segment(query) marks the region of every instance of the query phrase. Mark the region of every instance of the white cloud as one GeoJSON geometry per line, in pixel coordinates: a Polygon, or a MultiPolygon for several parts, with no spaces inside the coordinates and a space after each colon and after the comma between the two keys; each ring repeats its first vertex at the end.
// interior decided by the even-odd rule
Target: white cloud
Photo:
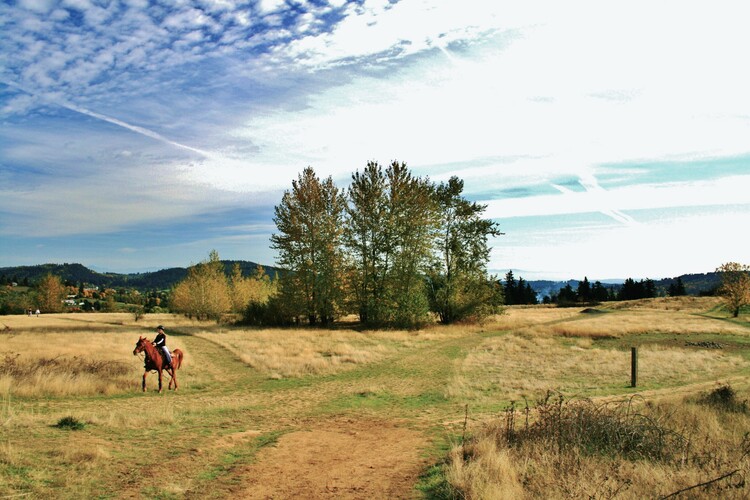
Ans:
{"type": "Polygon", "coordinates": [[[285,0],[258,0],[257,7],[262,14],[265,14],[277,11],[285,4],[285,0]]]}

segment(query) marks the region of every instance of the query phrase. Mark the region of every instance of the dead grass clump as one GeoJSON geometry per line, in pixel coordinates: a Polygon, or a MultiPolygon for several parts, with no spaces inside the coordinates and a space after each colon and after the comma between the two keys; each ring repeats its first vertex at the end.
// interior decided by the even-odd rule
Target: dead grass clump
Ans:
{"type": "Polygon", "coordinates": [[[496,495],[506,487],[514,498],[601,498],[666,498],[687,492],[693,495],[729,498],[747,498],[745,478],[749,470],[750,440],[747,433],[737,433],[736,428],[748,428],[747,416],[741,415],[742,422],[713,420],[714,424],[704,427],[700,423],[708,416],[703,408],[687,399],[675,404],[653,404],[634,399],[612,403],[599,403],[589,400],[568,400],[548,394],[535,408],[509,408],[503,417],[486,425],[475,435],[451,449],[444,475],[458,497],[475,499],[509,497],[496,495]]]}

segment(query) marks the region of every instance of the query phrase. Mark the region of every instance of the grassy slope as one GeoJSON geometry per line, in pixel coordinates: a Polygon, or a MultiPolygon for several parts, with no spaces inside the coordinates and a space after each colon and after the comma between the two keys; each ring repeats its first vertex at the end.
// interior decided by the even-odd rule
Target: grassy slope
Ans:
{"type": "MultiPolygon", "coordinates": [[[[630,393],[627,348],[635,343],[647,350],[658,343],[646,360],[669,363],[649,373],[638,390],[652,390],[748,375],[750,329],[746,318],[729,323],[716,311],[706,316],[709,307],[702,303],[680,311],[630,308],[596,316],[581,315],[578,310],[514,309],[496,323],[482,328],[439,328],[425,332],[343,332],[332,341],[375,354],[360,362],[343,362],[311,374],[280,378],[265,367],[253,368],[244,360],[245,340],[260,333],[185,322],[181,325],[176,318],[154,318],[156,322],[172,324],[170,344],[187,351],[186,366],[179,372],[180,390],[176,393],[140,393],[140,361],[129,353],[138,335],[150,332],[122,317],[96,315],[50,318],[44,329],[19,317],[0,354],[17,353],[32,357],[42,341],[50,353],[60,348],[57,342],[84,347],[100,335],[104,346],[96,351],[131,364],[125,389],[114,388],[107,394],[89,393],[16,395],[12,384],[0,382],[0,496],[30,493],[39,497],[136,497],[163,498],[224,497],[242,490],[244,466],[252,462],[259,448],[274,443],[278,436],[339,415],[396,420],[431,435],[433,446],[423,451],[437,462],[452,435],[461,432],[466,404],[474,421],[496,413],[518,397],[538,398],[546,388],[581,396],[630,393]],[[722,339],[730,348],[715,352],[684,346],[687,338],[694,341],[722,339]],[[87,423],[81,431],[59,429],[54,424],[68,415],[87,423]],[[664,366],[700,362],[701,371],[683,371],[672,377],[664,366]],[[579,370],[583,363],[592,363],[608,355],[597,371],[579,370]],[[604,370],[618,358],[623,358],[624,373],[604,370]]],[[[307,356],[331,358],[329,345],[316,351],[317,339],[330,333],[308,333],[307,356]]],[[[263,338],[263,345],[288,336],[296,332],[280,331],[263,338]]],[[[284,359],[305,358],[297,350],[284,359]]],[[[149,389],[156,387],[155,376],[148,377],[149,389]]]]}

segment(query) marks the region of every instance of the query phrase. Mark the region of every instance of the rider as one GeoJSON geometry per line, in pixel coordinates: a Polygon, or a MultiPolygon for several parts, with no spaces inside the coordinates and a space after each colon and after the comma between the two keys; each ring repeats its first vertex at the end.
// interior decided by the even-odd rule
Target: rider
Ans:
{"type": "Polygon", "coordinates": [[[153,342],[156,347],[160,348],[166,361],[168,367],[171,363],[171,355],[166,345],[166,337],[163,326],[159,325],[156,329],[158,333],[153,342]]]}

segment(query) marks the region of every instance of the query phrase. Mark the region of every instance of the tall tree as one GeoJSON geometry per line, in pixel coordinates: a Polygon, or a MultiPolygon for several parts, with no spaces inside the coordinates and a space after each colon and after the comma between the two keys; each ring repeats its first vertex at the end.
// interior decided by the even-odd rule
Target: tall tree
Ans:
{"type": "MultiPolygon", "coordinates": [[[[436,233],[436,258],[429,277],[431,308],[439,315],[441,322],[448,323],[491,312],[485,305],[501,302],[501,298],[496,295],[500,289],[487,275],[486,266],[489,259],[490,250],[487,239],[501,234],[496,223],[490,220],[481,218],[487,206],[468,201],[463,195],[464,182],[456,177],[451,177],[448,182],[437,185],[433,191],[438,215],[438,229],[436,233]]],[[[506,277],[512,279],[512,271],[506,277]]]]}
{"type": "Polygon", "coordinates": [[[738,317],[741,308],[745,305],[750,304],[750,266],[734,262],[729,262],[723,264],[715,271],[721,275],[722,284],[719,289],[719,292],[723,298],[725,304],[731,312],[733,317],[738,317]]]}
{"type": "Polygon", "coordinates": [[[591,295],[592,295],[590,282],[586,276],[585,276],[583,281],[579,282],[577,290],[577,294],[578,300],[583,302],[587,302],[591,300],[591,295]]]}
{"type": "Polygon", "coordinates": [[[424,283],[424,278],[432,257],[432,241],[437,221],[434,206],[433,188],[429,181],[412,175],[405,163],[393,161],[385,171],[388,182],[388,204],[387,231],[390,242],[389,249],[393,264],[387,277],[388,301],[392,312],[390,321],[396,325],[406,327],[415,327],[427,321],[430,309],[424,283]]]}
{"type": "Polygon", "coordinates": [[[343,263],[343,256],[341,247],[342,221],[345,199],[330,177],[321,182],[311,167],[307,167],[292,184],[292,190],[284,193],[281,203],[275,207],[274,221],[279,232],[271,236],[272,247],[279,252],[278,264],[290,271],[282,276],[281,292],[294,290],[294,296],[302,300],[294,304],[288,304],[289,310],[305,316],[311,325],[320,322],[327,324],[333,321],[339,310],[343,298],[340,276],[343,263]]]}
{"type": "Polygon", "coordinates": [[[424,277],[432,252],[432,234],[436,226],[432,185],[427,181],[412,175],[405,163],[393,161],[384,171],[377,162],[369,162],[363,172],[354,173],[348,193],[347,221],[344,241],[350,257],[348,275],[354,281],[349,285],[354,294],[354,308],[359,314],[362,321],[370,325],[391,324],[405,326],[415,326],[426,320],[429,313],[429,305],[424,288],[424,277]]]}
{"type": "Polygon", "coordinates": [[[378,162],[370,161],[362,172],[356,171],[352,176],[352,181],[348,191],[347,217],[343,240],[349,255],[349,277],[350,287],[353,293],[353,307],[357,312],[362,322],[368,324],[378,324],[385,321],[384,301],[385,277],[388,273],[391,262],[389,234],[386,224],[388,211],[387,200],[387,179],[378,162]]]}
{"type": "Polygon", "coordinates": [[[36,288],[36,306],[43,312],[61,312],[63,308],[63,302],[67,292],[66,288],[59,277],[51,274],[47,274],[41,278],[36,288]]]}

